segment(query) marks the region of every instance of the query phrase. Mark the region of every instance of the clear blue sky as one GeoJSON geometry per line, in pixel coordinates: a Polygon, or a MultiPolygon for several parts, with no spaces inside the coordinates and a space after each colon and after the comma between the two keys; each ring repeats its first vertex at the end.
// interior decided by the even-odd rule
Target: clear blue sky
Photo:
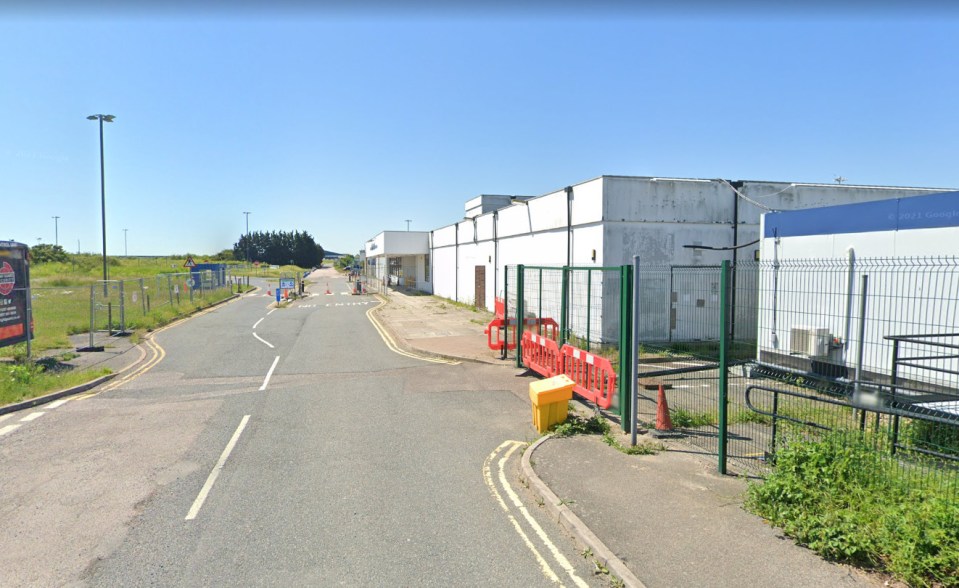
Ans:
{"type": "Polygon", "coordinates": [[[611,3],[588,13],[541,1],[522,13],[505,8],[449,11],[428,2],[403,11],[368,3],[359,9],[255,8],[198,12],[163,3],[132,12],[50,6],[39,10],[27,2],[0,9],[0,198],[0,239],[53,243],[56,214],[61,246],[99,253],[101,234],[98,130],[87,114],[114,114],[117,121],[104,126],[108,254],[123,255],[125,227],[130,255],[215,252],[232,246],[245,229],[244,211],[250,211],[250,230],[307,230],[328,251],[355,252],[380,230],[431,230],[462,219],[465,201],[481,193],[538,195],[604,174],[831,182],[839,174],[858,184],[959,188],[959,91],[959,13],[933,4],[833,12],[824,3],[811,12],[758,13],[746,4],[726,12],[693,2],[646,12],[611,3]]]}

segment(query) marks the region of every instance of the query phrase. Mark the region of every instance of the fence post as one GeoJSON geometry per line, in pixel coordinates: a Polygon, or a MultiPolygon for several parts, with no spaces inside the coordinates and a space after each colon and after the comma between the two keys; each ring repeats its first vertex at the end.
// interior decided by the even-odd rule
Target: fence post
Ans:
{"type": "MultiPolygon", "coordinates": [[[[633,256],[632,296],[631,305],[632,311],[630,335],[631,349],[631,364],[637,371],[637,375],[630,379],[630,402],[631,406],[630,417],[631,446],[636,446],[637,442],[638,415],[636,407],[638,403],[638,376],[639,344],[638,340],[640,315],[639,308],[640,274],[639,275],[640,259],[638,255],[633,256]]],[[[621,389],[625,387],[621,383],[621,389]]]]}
{"type": "MultiPolygon", "coordinates": [[[[586,311],[586,351],[590,352],[591,328],[591,296],[592,292],[591,287],[591,280],[593,269],[590,268],[586,270],[587,274],[587,280],[586,303],[587,306],[586,311]]],[[[634,259],[638,259],[635,256],[634,259]]]]}
{"type": "Polygon", "coordinates": [[[524,288],[524,279],[525,267],[522,263],[517,266],[517,289],[516,344],[517,342],[516,351],[516,368],[524,367],[522,361],[522,339],[525,313],[524,288]]]}
{"type": "Polygon", "coordinates": [[[171,282],[172,280],[170,275],[168,273],[167,277],[168,293],[169,295],[170,305],[173,306],[173,288],[171,282]]]}
{"type": "Polygon", "coordinates": [[[124,285],[124,281],[121,279],[119,282],[120,316],[120,333],[126,333],[125,320],[125,300],[124,285]]]}
{"type": "MultiPolygon", "coordinates": [[[[504,304],[503,305],[504,310],[503,315],[504,323],[505,342],[502,348],[501,355],[501,359],[507,359],[508,354],[509,332],[509,316],[508,305],[509,281],[508,277],[509,275],[508,266],[504,266],[503,295],[504,304]]],[[[494,309],[495,307],[495,295],[494,297],[494,309]]]]}
{"type": "MultiPolygon", "coordinates": [[[[896,399],[898,381],[899,347],[899,339],[893,339],[892,360],[890,383],[891,395],[894,403],[896,399]]],[[[898,415],[894,415],[892,427],[891,454],[895,455],[899,434],[900,424],[898,415]]],[[[862,343],[862,339],[860,339],[860,346],[862,343]]]]}
{"type": "Polygon", "coordinates": [[[728,409],[728,347],[729,329],[728,325],[730,309],[729,304],[729,282],[730,264],[729,260],[722,260],[720,282],[719,351],[719,395],[718,418],[718,469],[720,474],[725,475],[727,471],[728,427],[727,417],[728,409]]]}
{"type": "Polygon", "coordinates": [[[538,289],[537,296],[538,306],[536,314],[537,318],[542,319],[543,315],[543,268],[539,268],[538,273],[538,289]]]}
{"type": "Polygon", "coordinates": [[[620,305],[621,309],[620,324],[619,376],[618,393],[620,401],[620,419],[621,427],[624,432],[629,432],[630,415],[632,411],[631,398],[624,390],[629,390],[630,384],[635,378],[634,373],[637,366],[632,365],[632,355],[630,335],[632,320],[631,314],[633,293],[632,282],[632,267],[624,264],[620,269],[620,305]]]}
{"type": "Polygon", "coordinates": [[[143,315],[146,316],[148,309],[148,305],[147,300],[144,283],[144,278],[139,278],[140,293],[141,303],[143,315]]]}
{"type": "Polygon", "coordinates": [[[95,316],[95,290],[96,286],[95,283],[90,286],[90,320],[89,343],[90,348],[94,347],[95,316]]]}
{"type": "Polygon", "coordinates": [[[569,301],[569,276],[570,270],[569,266],[563,266],[562,271],[561,298],[560,327],[560,331],[558,344],[561,348],[568,340],[568,334],[567,330],[569,327],[568,321],[569,301]]]}

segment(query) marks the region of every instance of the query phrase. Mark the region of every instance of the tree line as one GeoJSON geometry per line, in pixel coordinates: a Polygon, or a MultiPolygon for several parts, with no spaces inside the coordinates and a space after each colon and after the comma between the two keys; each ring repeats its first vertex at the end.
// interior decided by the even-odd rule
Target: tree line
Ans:
{"type": "Polygon", "coordinates": [[[290,264],[302,267],[312,267],[320,265],[325,255],[324,249],[314,241],[313,237],[307,232],[294,231],[290,232],[277,231],[263,232],[258,231],[242,235],[233,247],[233,257],[238,260],[256,261],[273,265],[285,265],[290,264]]]}

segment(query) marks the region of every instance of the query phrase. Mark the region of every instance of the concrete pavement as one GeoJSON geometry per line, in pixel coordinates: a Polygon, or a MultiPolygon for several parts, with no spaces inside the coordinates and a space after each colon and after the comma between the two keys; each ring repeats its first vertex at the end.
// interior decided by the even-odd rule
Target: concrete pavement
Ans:
{"type": "MultiPolygon", "coordinates": [[[[530,446],[523,458],[523,474],[534,497],[593,557],[629,586],[805,586],[883,586],[882,580],[852,568],[826,562],[741,508],[747,482],[739,478],[717,474],[715,458],[677,440],[666,440],[667,451],[647,456],[628,456],[608,446],[596,436],[578,436],[567,438],[544,438],[530,446]]],[[[499,352],[488,349],[484,329],[492,314],[448,302],[434,296],[391,290],[387,303],[374,312],[400,344],[420,353],[502,365],[504,369],[516,369],[512,360],[499,359],[499,352]]]]}

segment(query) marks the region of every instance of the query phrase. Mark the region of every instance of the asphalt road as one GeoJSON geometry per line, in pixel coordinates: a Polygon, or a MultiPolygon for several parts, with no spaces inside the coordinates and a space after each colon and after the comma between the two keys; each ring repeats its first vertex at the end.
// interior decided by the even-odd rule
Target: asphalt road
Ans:
{"type": "Polygon", "coordinates": [[[495,586],[604,585],[605,581],[532,502],[515,473],[523,443],[534,438],[525,391],[528,380],[501,366],[435,363],[390,351],[366,315],[378,302],[373,296],[349,296],[343,279],[325,279],[311,297],[274,311],[262,290],[156,334],[142,373],[123,384],[36,411],[37,415],[0,442],[0,585],[84,585],[107,586],[174,585],[490,585],[495,586]]]}

